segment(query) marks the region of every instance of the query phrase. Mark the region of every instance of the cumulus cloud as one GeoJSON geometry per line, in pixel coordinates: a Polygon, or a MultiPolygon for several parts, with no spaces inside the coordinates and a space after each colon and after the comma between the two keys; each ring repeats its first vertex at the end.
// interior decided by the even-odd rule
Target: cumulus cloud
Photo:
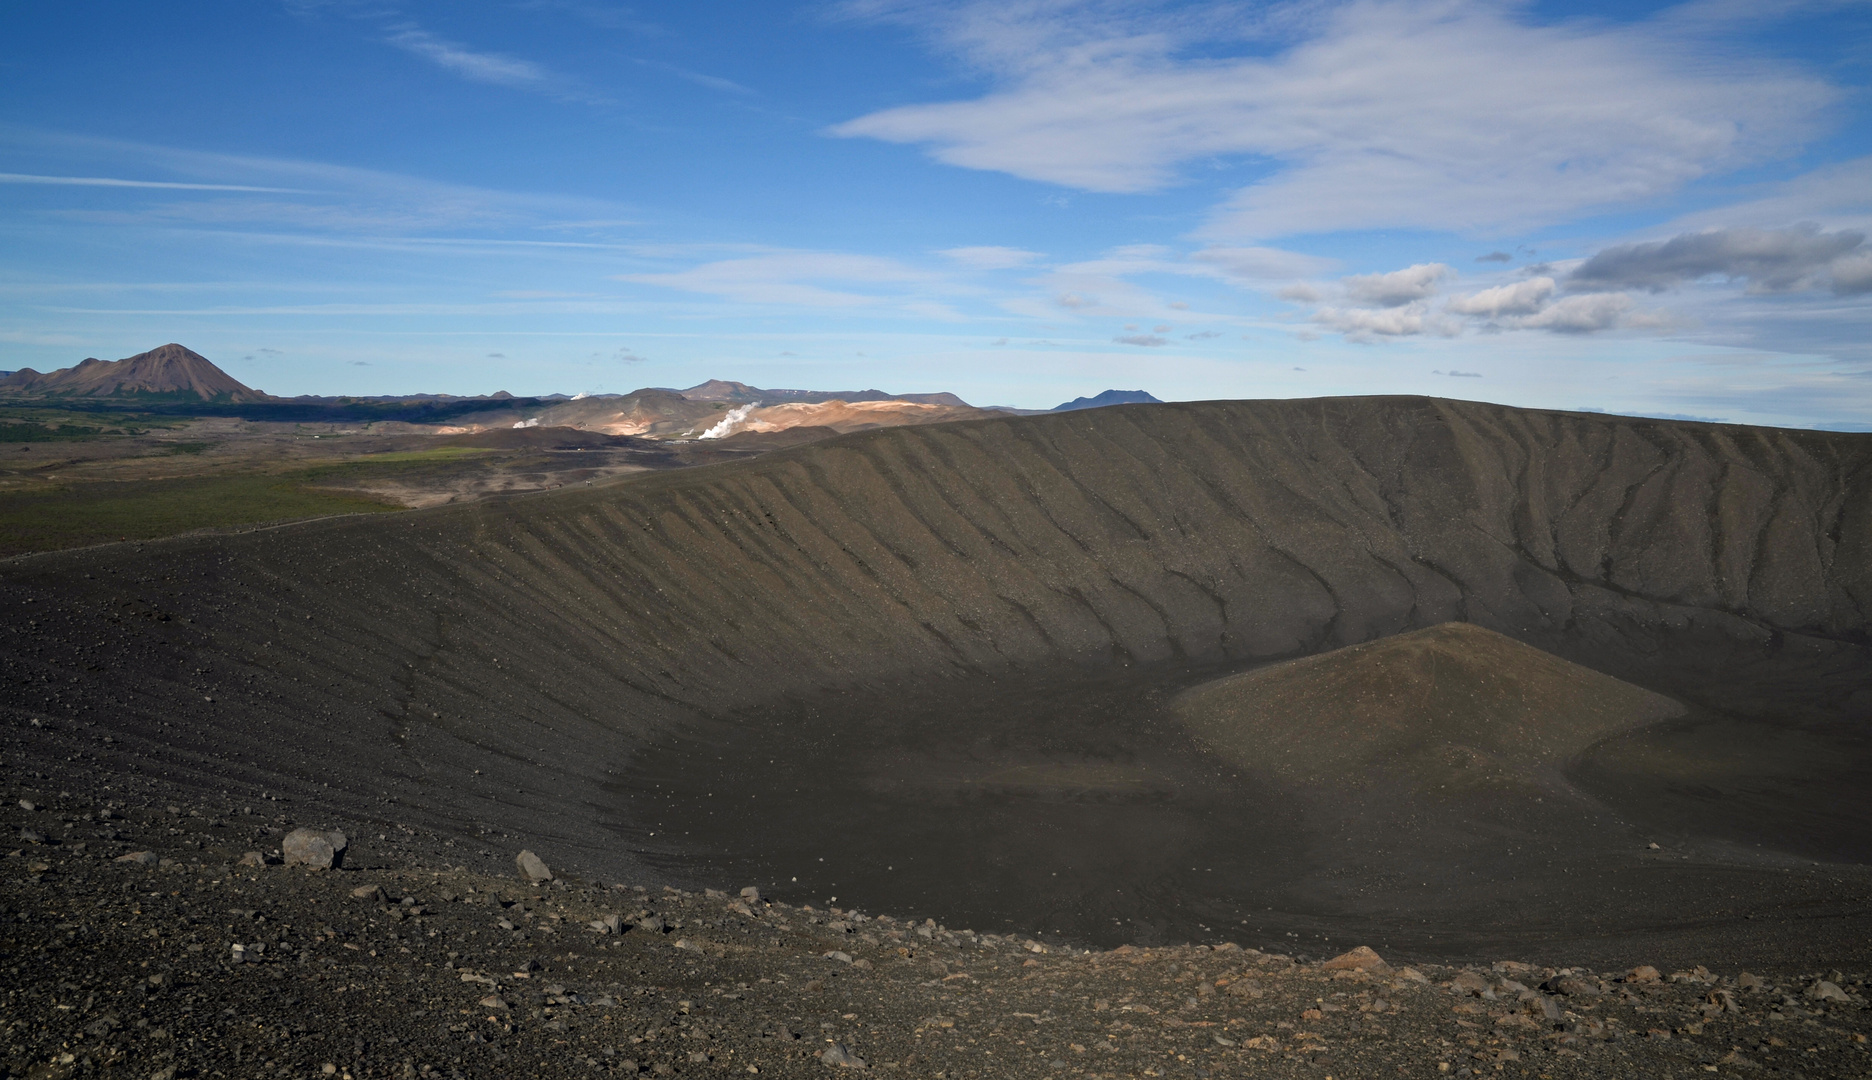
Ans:
{"type": "Polygon", "coordinates": [[[1636,307],[1633,300],[1625,293],[1595,293],[1567,297],[1532,314],[1514,319],[1511,324],[1514,328],[1551,330],[1558,333],[1583,334],[1618,327],[1636,307]]]}
{"type": "Polygon", "coordinates": [[[1569,288],[1577,290],[1634,289],[1658,292],[1709,277],[1748,281],[1750,292],[1787,292],[1826,284],[1844,295],[1866,290],[1857,287],[1866,234],[1851,230],[1825,232],[1812,223],[1783,229],[1731,228],[1684,234],[1662,241],[1619,245],[1600,251],[1575,269],[1567,278],[1569,288]],[[1835,276],[1834,266],[1840,265],[1844,273],[1835,276]]]}
{"type": "Polygon", "coordinates": [[[1539,312],[1556,290],[1556,284],[1552,278],[1543,276],[1451,298],[1445,305],[1446,310],[1456,314],[1498,319],[1504,316],[1530,315],[1539,312]]]}
{"type": "Polygon", "coordinates": [[[1347,276],[1339,282],[1350,298],[1361,303],[1383,307],[1395,307],[1422,300],[1434,295],[1440,282],[1452,272],[1450,267],[1439,263],[1413,265],[1402,270],[1380,274],[1347,276]]]}
{"type": "Polygon", "coordinates": [[[1419,335],[1454,336],[1461,332],[1461,325],[1458,321],[1428,311],[1425,305],[1415,304],[1405,307],[1373,308],[1352,308],[1322,307],[1313,313],[1310,321],[1342,334],[1354,342],[1419,335]]]}
{"type": "Polygon", "coordinates": [[[919,23],[942,45],[970,61],[992,86],[980,98],[888,108],[835,126],[832,133],[924,146],[939,161],[1085,190],[1139,193],[1173,184],[1183,164],[1238,156],[1273,163],[1264,178],[1241,189],[1217,212],[1209,231],[1219,237],[1263,237],[1363,227],[1501,228],[1559,221],[1586,210],[1655,198],[1703,176],[1761,159],[1804,140],[1837,93],[1829,84],[1767,61],[1732,55],[1721,65],[1699,63],[1681,47],[1682,30],[1663,23],[1533,19],[1521,5],[1472,0],[1354,0],[1275,9],[1246,5],[1149,8],[1084,0],[968,0],[955,4],[868,4],[868,10],[919,23]]]}
{"type": "MultiPolygon", "coordinates": [[[[1401,272],[1347,277],[1338,284],[1348,298],[1363,302],[1361,306],[1320,306],[1309,316],[1311,322],[1341,333],[1354,342],[1420,335],[1457,336],[1470,324],[1493,330],[1540,330],[1565,334],[1582,334],[1622,327],[1663,327],[1667,322],[1654,313],[1639,311],[1631,297],[1623,292],[1609,291],[1566,296],[1555,301],[1559,288],[1553,277],[1543,276],[1451,296],[1438,310],[1431,307],[1437,284],[1454,273],[1441,264],[1420,264],[1401,272]]],[[[1299,286],[1282,291],[1285,298],[1315,304],[1322,294],[1318,287],[1299,286]]]]}
{"type": "Polygon", "coordinates": [[[997,246],[967,246],[943,250],[939,253],[963,265],[973,269],[991,270],[1015,268],[1027,265],[1042,257],[1040,253],[1016,248],[997,246]]]}

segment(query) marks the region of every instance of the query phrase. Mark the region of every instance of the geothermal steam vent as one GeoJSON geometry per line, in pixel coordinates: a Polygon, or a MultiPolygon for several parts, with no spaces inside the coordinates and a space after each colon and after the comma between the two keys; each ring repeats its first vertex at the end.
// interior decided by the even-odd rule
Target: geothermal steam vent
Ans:
{"type": "Polygon", "coordinates": [[[1211,681],[1179,694],[1173,705],[1178,716],[1200,739],[1244,767],[1297,781],[1328,779],[1350,784],[1378,774],[1405,779],[1422,790],[1456,789],[1515,780],[1560,765],[1606,737],[1685,714],[1684,706],[1671,699],[1559,658],[1482,627],[1453,622],[1211,681]]]}

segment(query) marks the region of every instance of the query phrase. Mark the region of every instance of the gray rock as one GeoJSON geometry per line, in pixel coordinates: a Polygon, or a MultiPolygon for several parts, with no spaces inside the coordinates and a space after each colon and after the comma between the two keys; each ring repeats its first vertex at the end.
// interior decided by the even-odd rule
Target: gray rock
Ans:
{"type": "Polygon", "coordinates": [[[1738,988],[1745,991],[1766,989],[1768,985],[1765,980],[1749,972],[1743,972],[1738,977],[1736,983],[1738,988]]]}
{"type": "Polygon", "coordinates": [[[1830,980],[1818,980],[1805,992],[1808,998],[1818,1001],[1830,1001],[1845,1002],[1850,1000],[1839,986],[1830,980]]]}
{"type": "Polygon", "coordinates": [[[44,834],[29,828],[23,828],[20,833],[20,838],[23,843],[32,844],[41,844],[45,842],[45,838],[44,834]]]}
{"type": "Polygon", "coordinates": [[[553,874],[544,862],[530,850],[523,850],[516,857],[516,865],[521,876],[530,882],[553,881],[553,874]]]}
{"type": "Polygon", "coordinates": [[[1604,993],[1597,984],[1579,976],[1571,975],[1553,977],[1542,984],[1542,989],[1552,993],[1573,997],[1587,997],[1600,996],[1604,993]]]}
{"type": "Polygon", "coordinates": [[[282,843],[282,851],[286,866],[301,865],[316,869],[336,868],[341,864],[348,840],[342,832],[335,830],[324,831],[305,828],[298,828],[287,834],[282,843]]]}
{"type": "Polygon", "coordinates": [[[237,861],[237,865],[242,867],[259,868],[267,865],[265,856],[260,851],[248,851],[237,861]]]}
{"type": "Polygon", "coordinates": [[[120,863],[132,863],[147,866],[155,866],[160,861],[157,855],[149,851],[139,851],[130,853],[117,857],[114,861],[120,863]]]}
{"type": "Polygon", "coordinates": [[[350,894],[353,898],[374,901],[380,903],[387,902],[387,895],[380,885],[372,884],[353,889],[350,894]]]}
{"type": "Polygon", "coordinates": [[[763,898],[758,888],[753,886],[749,886],[741,889],[739,894],[743,900],[750,904],[759,903],[763,898]]]}
{"type": "Polygon", "coordinates": [[[1457,992],[1479,996],[1490,990],[1489,982],[1478,973],[1471,971],[1462,971],[1452,978],[1448,984],[1449,988],[1457,992]]]}
{"type": "Polygon", "coordinates": [[[35,812],[38,808],[37,804],[27,799],[20,799],[18,804],[20,808],[28,812],[35,812]]]}
{"type": "Polygon", "coordinates": [[[824,1050],[819,1056],[821,1061],[829,1065],[866,1069],[868,1065],[865,1060],[858,1056],[842,1044],[835,1042],[824,1050]]]}
{"type": "Polygon", "coordinates": [[[840,950],[834,950],[823,953],[823,957],[830,960],[849,964],[853,962],[853,958],[850,954],[840,950]]]}
{"type": "Polygon", "coordinates": [[[669,928],[662,918],[655,914],[648,914],[638,920],[635,925],[639,930],[649,933],[665,933],[669,928]]]}

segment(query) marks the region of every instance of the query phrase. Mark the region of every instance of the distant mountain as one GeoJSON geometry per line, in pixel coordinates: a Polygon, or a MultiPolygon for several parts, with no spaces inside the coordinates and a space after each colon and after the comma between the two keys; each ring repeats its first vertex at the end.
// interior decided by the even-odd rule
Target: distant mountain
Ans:
{"type": "Polygon", "coordinates": [[[272,400],[266,394],[243,385],[199,354],[175,343],[114,362],[89,357],[75,366],[43,374],[27,367],[0,379],[0,394],[88,397],[159,396],[194,396],[204,401],[253,402],[272,400]]]}
{"type": "Polygon", "coordinates": [[[1110,389],[1092,397],[1080,397],[1055,407],[1052,412],[1072,411],[1116,405],[1136,403],[1162,403],[1148,392],[1140,390],[1124,391],[1110,389]]]}
{"type": "Polygon", "coordinates": [[[969,404],[953,393],[917,394],[893,394],[874,389],[855,391],[828,391],[789,389],[763,389],[739,382],[712,379],[693,387],[675,392],[691,401],[722,402],[733,404],[771,405],[788,403],[815,404],[836,401],[851,403],[889,401],[967,408],[969,404]]]}

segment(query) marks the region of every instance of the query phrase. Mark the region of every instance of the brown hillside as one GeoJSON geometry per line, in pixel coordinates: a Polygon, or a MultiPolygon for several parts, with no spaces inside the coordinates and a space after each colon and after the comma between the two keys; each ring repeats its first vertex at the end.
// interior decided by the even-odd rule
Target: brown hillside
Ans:
{"type": "Polygon", "coordinates": [[[235,401],[264,400],[268,395],[243,385],[202,356],[179,344],[171,343],[150,351],[114,362],[88,358],[73,367],[42,374],[28,368],[0,381],[0,391],[41,395],[108,396],[131,394],[194,394],[204,400],[224,399],[235,401]]]}
{"type": "Polygon", "coordinates": [[[1328,779],[1355,784],[1375,770],[1403,770],[1419,780],[1446,783],[1450,774],[1471,769],[1471,778],[1494,777],[1566,761],[1607,736],[1685,713],[1680,703],[1468,623],[1451,622],[1211,681],[1184,692],[1173,703],[1178,717],[1213,748],[1246,767],[1297,780],[1328,779]]]}

